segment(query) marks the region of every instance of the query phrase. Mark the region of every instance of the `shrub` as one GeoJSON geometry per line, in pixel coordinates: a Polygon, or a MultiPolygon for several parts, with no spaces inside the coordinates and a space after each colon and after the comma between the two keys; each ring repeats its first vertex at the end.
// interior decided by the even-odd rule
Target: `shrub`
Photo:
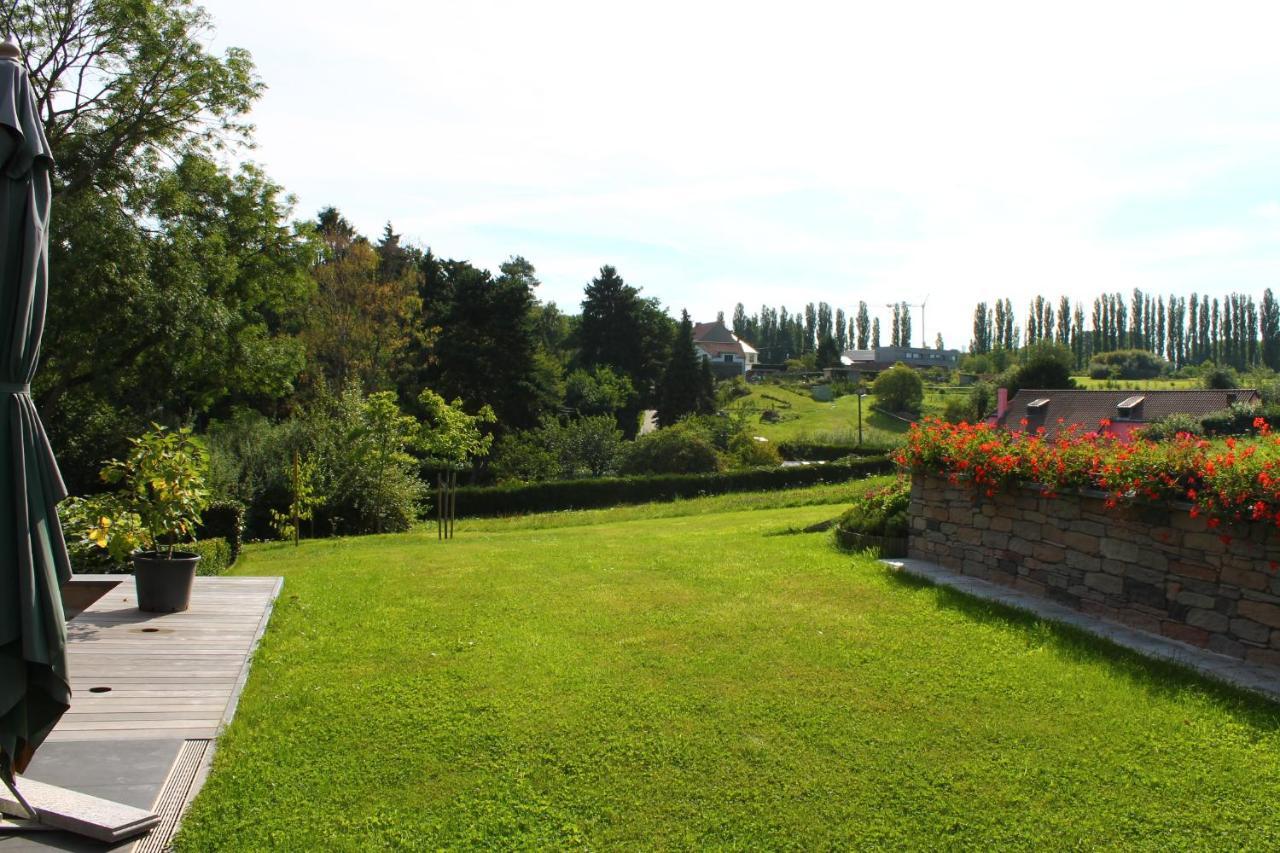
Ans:
{"type": "Polygon", "coordinates": [[[210,504],[202,513],[202,522],[198,529],[198,536],[201,541],[218,538],[225,540],[228,546],[227,566],[233,565],[238,558],[242,545],[245,522],[245,506],[237,501],[218,501],[210,504]]]}
{"type": "Polygon", "coordinates": [[[231,548],[227,540],[220,537],[216,537],[181,546],[186,550],[197,554],[202,558],[197,566],[197,574],[203,576],[212,576],[224,574],[232,563],[231,548]]]}
{"type": "Polygon", "coordinates": [[[1238,387],[1238,378],[1236,372],[1229,366],[1206,365],[1201,371],[1200,377],[1203,388],[1219,390],[1229,389],[1238,387]]]}
{"type": "Polygon", "coordinates": [[[1097,379],[1152,379],[1165,373],[1169,367],[1168,362],[1151,352],[1138,349],[1112,351],[1094,355],[1088,367],[1090,377],[1097,379]]]}
{"type": "Polygon", "coordinates": [[[774,468],[779,466],[783,461],[778,449],[772,442],[749,435],[744,432],[734,437],[730,444],[730,452],[735,467],[749,468],[764,467],[774,468]]]}
{"type": "Polygon", "coordinates": [[[1178,413],[1161,418],[1142,428],[1141,437],[1150,441],[1167,441],[1175,439],[1179,434],[1202,436],[1205,432],[1201,420],[1189,414],[1178,413]]]}
{"type": "Polygon", "coordinates": [[[866,490],[838,520],[837,525],[841,530],[871,536],[904,538],[908,535],[909,481],[905,478],[900,478],[890,486],[866,490]]]}
{"type": "Polygon", "coordinates": [[[860,447],[853,443],[826,442],[792,439],[778,443],[777,447],[783,459],[797,461],[833,461],[852,456],[860,457],[884,455],[890,448],[865,445],[860,447]]]}
{"type": "Polygon", "coordinates": [[[621,473],[630,475],[641,474],[687,474],[713,472],[723,469],[723,463],[719,453],[700,425],[682,423],[641,436],[627,450],[620,468],[621,473]]]}
{"type": "Polygon", "coordinates": [[[972,397],[966,398],[954,396],[948,396],[944,404],[943,419],[952,423],[957,423],[976,420],[974,412],[972,397]]]}
{"type": "Polygon", "coordinates": [[[500,440],[494,454],[492,471],[500,482],[534,482],[555,479],[569,479],[604,476],[616,470],[624,448],[622,435],[612,415],[597,416],[574,419],[563,424],[555,418],[546,417],[537,429],[509,434],[500,440]]]}
{"type": "Polygon", "coordinates": [[[458,492],[458,512],[460,516],[484,516],[596,508],[735,492],[783,489],[819,483],[835,483],[890,472],[895,464],[884,456],[838,465],[834,464],[767,469],[754,469],[703,474],[669,474],[485,487],[461,487],[458,492]]]}
{"type": "Polygon", "coordinates": [[[1052,389],[1072,389],[1076,386],[1070,374],[1075,359],[1070,349],[1062,345],[1043,341],[1027,349],[1021,364],[1008,370],[1001,376],[998,384],[1008,389],[1010,396],[1023,388],[1052,389]]]}
{"type": "Polygon", "coordinates": [[[880,374],[873,383],[872,390],[879,405],[891,411],[919,412],[924,396],[924,385],[916,371],[902,364],[898,364],[880,374]]]}

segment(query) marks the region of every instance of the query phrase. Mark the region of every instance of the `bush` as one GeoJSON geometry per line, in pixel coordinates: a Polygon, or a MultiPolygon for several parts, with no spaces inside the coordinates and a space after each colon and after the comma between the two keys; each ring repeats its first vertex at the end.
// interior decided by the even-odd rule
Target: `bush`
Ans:
{"type": "Polygon", "coordinates": [[[919,413],[924,395],[924,384],[916,371],[902,364],[898,364],[888,370],[882,372],[873,383],[872,390],[879,405],[891,411],[919,413]]]}
{"type": "Polygon", "coordinates": [[[783,459],[793,461],[833,461],[852,456],[858,457],[879,456],[887,452],[888,448],[864,445],[860,448],[856,444],[828,443],[800,440],[787,440],[777,444],[779,452],[783,459]]]}
{"type": "Polygon", "coordinates": [[[220,537],[213,537],[178,547],[183,550],[198,554],[201,558],[197,568],[197,574],[201,576],[212,576],[224,574],[232,563],[231,548],[227,540],[220,537]]]}
{"type": "Polygon", "coordinates": [[[864,459],[848,465],[821,465],[697,474],[672,474],[487,487],[461,487],[458,492],[458,512],[460,516],[485,516],[596,508],[736,492],[784,489],[820,483],[835,483],[891,472],[895,464],[884,456],[864,459]]]}
{"type": "Polygon", "coordinates": [[[1198,436],[1204,435],[1204,428],[1200,419],[1188,414],[1179,413],[1167,416],[1154,421],[1141,429],[1141,438],[1152,441],[1167,441],[1175,439],[1181,433],[1198,436]]]}
{"type": "Polygon", "coordinates": [[[225,540],[228,545],[227,566],[233,565],[238,558],[242,545],[245,520],[245,506],[237,501],[219,501],[210,504],[202,513],[202,521],[198,529],[199,540],[220,539],[225,540]]]}
{"type": "Polygon", "coordinates": [[[883,488],[868,490],[856,500],[852,507],[841,516],[836,525],[842,530],[863,535],[897,538],[904,538],[908,535],[909,485],[905,478],[901,478],[891,485],[883,488]]]}
{"type": "Polygon", "coordinates": [[[624,449],[622,434],[612,416],[599,415],[571,420],[564,424],[553,418],[545,418],[537,429],[508,434],[497,443],[491,470],[500,482],[536,482],[548,480],[603,476],[615,472],[624,449]]]}
{"type": "Polygon", "coordinates": [[[782,458],[776,446],[771,441],[758,439],[744,432],[734,437],[730,444],[730,452],[735,468],[755,468],[762,467],[775,468],[782,464],[782,458]]]}
{"type": "Polygon", "coordinates": [[[1169,366],[1167,362],[1152,352],[1138,349],[1112,351],[1094,355],[1088,367],[1089,377],[1096,379],[1125,379],[1134,380],[1155,378],[1166,372],[1169,366]]]}
{"type": "Polygon", "coordinates": [[[681,423],[640,437],[628,448],[619,470],[625,475],[648,474],[686,474],[716,472],[724,467],[720,454],[712,442],[698,425],[681,423]]]}
{"type": "Polygon", "coordinates": [[[1025,351],[1023,363],[1008,370],[1000,378],[998,384],[1008,389],[1011,398],[1021,388],[1050,389],[1070,389],[1076,386],[1070,375],[1075,356],[1066,346],[1045,341],[1037,344],[1025,351]]]}
{"type": "Polygon", "coordinates": [[[1238,387],[1238,378],[1236,372],[1229,366],[1206,365],[1201,371],[1200,378],[1204,388],[1214,390],[1224,390],[1238,387]]]}
{"type": "Polygon", "coordinates": [[[957,423],[975,420],[974,409],[972,397],[966,398],[949,395],[944,404],[943,419],[952,423],[957,423]]]}

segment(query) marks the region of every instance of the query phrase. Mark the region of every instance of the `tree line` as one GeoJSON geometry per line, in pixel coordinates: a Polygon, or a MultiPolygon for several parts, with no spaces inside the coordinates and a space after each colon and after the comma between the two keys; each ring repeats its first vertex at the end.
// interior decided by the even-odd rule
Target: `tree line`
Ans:
{"type": "Polygon", "coordinates": [[[1085,367],[1096,355],[1127,350],[1146,350],[1168,361],[1175,369],[1209,362],[1242,370],[1258,366],[1280,370],[1280,306],[1268,287],[1257,304],[1251,295],[1236,293],[1211,298],[1206,294],[1153,296],[1135,288],[1128,299],[1119,292],[1102,294],[1093,300],[1086,327],[1085,304],[1062,295],[1056,303],[1036,295],[1022,324],[1017,324],[1009,298],[976,304],[970,352],[978,356],[998,351],[1012,351],[1050,341],[1071,350],[1077,369],[1085,367]]]}
{"type": "MultiPolygon", "coordinates": [[[[814,354],[817,367],[838,365],[839,353],[847,349],[878,348],[882,346],[880,318],[871,316],[866,301],[859,301],[857,310],[847,314],[843,308],[833,309],[827,302],[807,303],[802,311],[791,313],[784,305],[776,308],[765,305],[755,314],[748,315],[742,302],[736,305],[732,318],[733,333],[746,341],[759,351],[761,361],[765,363],[780,363],[814,354]]],[[[912,320],[909,306],[904,301],[892,305],[892,320],[888,346],[911,346],[912,320]]]]}

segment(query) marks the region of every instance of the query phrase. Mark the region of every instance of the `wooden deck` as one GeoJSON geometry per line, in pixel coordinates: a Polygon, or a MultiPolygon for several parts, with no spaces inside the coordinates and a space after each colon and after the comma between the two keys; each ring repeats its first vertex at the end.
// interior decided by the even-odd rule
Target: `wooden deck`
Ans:
{"type": "Polygon", "coordinates": [[[72,682],[72,705],[49,737],[49,742],[170,738],[196,739],[214,738],[233,713],[254,648],[265,627],[283,579],[277,578],[196,578],[190,610],[172,614],[149,614],[138,611],[132,578],[125,575],[121,583],[68,622],[68,664],[72,682]]]}

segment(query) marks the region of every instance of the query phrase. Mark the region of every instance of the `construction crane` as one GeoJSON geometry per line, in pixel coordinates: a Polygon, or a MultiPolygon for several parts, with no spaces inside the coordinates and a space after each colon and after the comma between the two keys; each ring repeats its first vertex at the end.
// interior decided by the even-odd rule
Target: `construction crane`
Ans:
{"type": "Polygon", "coordinates": [[[909,308],[918,308],[920,311],[920,325],[922,337],[922,348],[928,348],[927,337],[925,329],[925,309],[929,297],[929,293],[920,304],[912,304],[903,302],[893,303],[887,303],[885,307],[890,308],[894,308],[902,306],[909,308]]]}

